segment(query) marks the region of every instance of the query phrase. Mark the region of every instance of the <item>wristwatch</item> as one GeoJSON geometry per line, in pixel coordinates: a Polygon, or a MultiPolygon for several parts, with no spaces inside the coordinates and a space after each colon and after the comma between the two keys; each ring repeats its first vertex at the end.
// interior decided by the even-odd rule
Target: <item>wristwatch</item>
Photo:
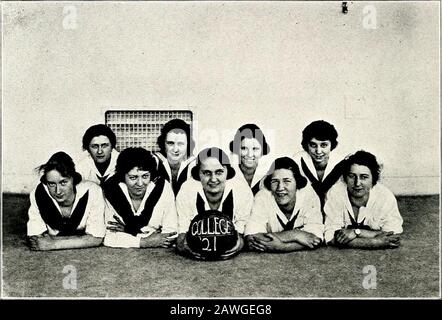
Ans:
{"type": "Polygon", "coordinates": [[[361,233],[361,230],[359,229],[354,229],[354,233],[356,234],[356,238],[357,236],[358,238],[361,233]]]}

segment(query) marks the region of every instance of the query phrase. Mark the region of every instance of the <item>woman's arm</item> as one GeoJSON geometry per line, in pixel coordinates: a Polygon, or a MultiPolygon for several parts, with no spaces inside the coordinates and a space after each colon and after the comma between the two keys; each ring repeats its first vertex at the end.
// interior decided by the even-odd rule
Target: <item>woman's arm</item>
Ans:
{"type": "Polygon", "coordinates": [[[201,255],[197,253],[192,251],[189,247],[187,243],[186,238],[187,233],[180,233],[176,239],[176,249],[178,253],[184,256],[189,256],[200,260],[204,260],[204,259],[201,255]]]}
{"type": "Polygon", "coordinates": [[[250,189],[245,187],[241,184],[236,187],[234,197],[239,201],[235,201],[235,207],[236,205],[234,216],[234,224],[236,229],[239,234],[244,234],[246,225],[248,222],[251,215],[253,203],[254,203],[254,199],[253,194],[250,189]]]}
{"type": "Polygon", "coordinates": [[[264,252],[287,252],[303,250],[308,249],[314,249],[316,246],[310,246],[304,245],[296,241],[290,242],[284,242],[278,237],[278,233],[267,233],[265,234],[259,234],[251,235],[247,236],[247,240],[249,249],[264,252]]]}
{"type": "Polygon", "coordinates": [[[347,244],[347,247],[351,248],[372,249],[392,249],[400,247],[400,238],[398,235],[388,234],[383,234],[373,238],[357,238],[347,244]]]}
{"type": "Polygon", "coordinates": [[[51,236],[47,234],[37,236],[32,236],[28,237],[28,239],[31,250],[40,251],[58,250],[69,249],[87,248],[100,246],[103,242],[103,238],[100,238],[89,235],[73,236],[51,236]]]}
{"type": "Polygon", "coordinates": [[[309,249],[313,249],[308,247],[307,247],[295,242],[291,242],[293,243],[283,243],[279,246],[278,246],[272,251],[275,252],[280,252],[280,253],[297,251],[309,249]]]}
{"type": "Polygon", "coordinates": [[[312,249],[322,243],[322,239],[309,232],[297,229],[292,229],[294,230],[280,231],[282,232],[270,233],[280,239],[281,242],[288,243],[293,243],[295,242],[301,245],[312,249]]]}
{"type": "Polygon", "coordinates": [[[157,247],[168,248],[172,246],[175,242],[176,236],[175,238],[176,232],[169,233],[165,233],[155,232],[153,233],[147,237],[141,237],[140,242],[140,248],[153,248],[157,247]]]}
{"type": "Polygon", "coordinates": [[[39,236],[49,231],[44,221],[41,216],[35,197],[35,189],[31,192],[30,197],[30,206],[28,211],[27,234],[28,237],[35,236],[39,236]]]}
{"type": "Polygon", "coordinates": [[[400,237],[392,232],[373,231],[371,230],[361,230],[361,233],[359,237],[356,236],[353,229],[341,229],[335,233],[333,240],[328,244],[343,248],[352,248],[373,249],[377,249],[396,248],[400,246],[400,237]],[[370,237],[362,237],[363,233],[362,231],[365,231],[365,236],[370,234],[370,237]]]}
{"type": "Polygon", "coordinates": [[[221,259],[226,260],[234,256],[240,252],[243,248],[245,243],[242,234],[238,233],[238,238],[235,246],[231,249],[227,251],[222,256],[221,254],[221,259]]]}

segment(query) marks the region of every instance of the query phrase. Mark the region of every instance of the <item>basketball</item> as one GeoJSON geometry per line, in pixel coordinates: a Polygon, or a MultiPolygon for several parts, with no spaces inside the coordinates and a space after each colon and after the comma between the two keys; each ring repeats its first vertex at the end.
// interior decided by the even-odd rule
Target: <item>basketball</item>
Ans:
{"type": "Polygon", "coordinates": [[[218,260],[222,254],[234,247],[237,242],[237,232],[231,219],[220,212],[215,210],[211,210],[202,214],[198,214],[191,222],[186,238],[189,248],[193,251],[200,254],[207,260],[218,260]]]}

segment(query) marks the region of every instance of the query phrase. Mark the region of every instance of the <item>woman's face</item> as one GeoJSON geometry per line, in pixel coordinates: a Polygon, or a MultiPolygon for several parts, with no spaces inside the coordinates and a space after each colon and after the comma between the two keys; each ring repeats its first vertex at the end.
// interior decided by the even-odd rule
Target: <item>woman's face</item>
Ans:
{"type": "Polygon", "coordinates": [[[180,163],[187,158],[187,146],[188,148],[187,136],[184,130],[180,129],[173,129],[167,133],[165,141],[165,152],[169,163],[173,164],[180,163]]]}
{"type": "Polygon", "coordinates": [[[356,198],[361,198],[368,197],[371,190],[373,186],[373,179],[371,171],[368,167],[363,165],[353,164],[350,168],[349,172],[345,176],[345,181],[347,185],[347,191],[351,197],[356,198]]]}
{"type": "Polygon", "coordinates": [[[315,138],[313,138],[309,141],[308,146],[308,153],[312,159],[315,164],[322,165],[327,165],[329,158],[329,157],[331,150],[331,141],[329,140],[318,140],[315,138]]]}
{"type": "Polygon", "coordinates": [[[273,172],[270,182],[271,192],[276,201],[279,206],[284,207],[288,207],[295,204],[296,198],[296,181],[292,171],[288,169],[278,169],[273,172]]]}
{"type": "Polygon", "coordinates": [[[212,194],[216,194],[223,193],[225,188],[225,184],[227,179],[227,168],[220,163],[218,159],[213,157],[209,157],[201,162],[199,173],[199,176],[204,190],[212,194]]]}
{"type": "Polygon", "coordinates": [[[67,202],[74,197],[75,193],[75,188],[74,184],[73,177],[66,177],[62,176],[58,170],[54,169],[46,173],[46,184],[48,188],[50,194],[59,204],[63,204],[67,202]]]}
{"type": "Polygon", "coordinates": [[[101,135],[92,138],[89,144],[88,150],[93,159],[95,163],[106,163],[110,159],[112,151],[112,146],[108,137],[103,135],[101,135]]]}
{"type": "Polygon", "coordinates": [[[147,187],[151,180],[150,172],[148,171],[142,170],[137,167],[132,168],[125,176],[125,183],[128,189],[130,197],[133,199],[140,199],[144,197],[147,187]]]}
{"type": "Polygon", "coordinates": [[[253,138],[245,138],[241,141],[240,148],[240,158],[241,164],[247,168],[256,168],[258,164],[259,160],[262,156],[262,148],[260,144],[257,139],[253,138]]]}

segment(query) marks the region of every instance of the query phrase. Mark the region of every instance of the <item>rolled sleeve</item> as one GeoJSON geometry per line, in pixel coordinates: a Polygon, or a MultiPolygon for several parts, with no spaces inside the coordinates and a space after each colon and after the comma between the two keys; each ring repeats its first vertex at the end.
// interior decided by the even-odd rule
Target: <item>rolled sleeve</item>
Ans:
{"type": "Polygon", "coordinates": [[[341,200],[338,195],[334,190],[330,190],[327,196],[327,200],[324,207],[324,211],[326,216],[325,220],[324,233],[324,239],[326,243],[330,242],[334,238],[334,234],[336,230],[342,229],[344,223],[342,219],[342,213],[345,207],[344,203],[341,200]]]}
{"type": "Polygon", "coordinates": [[[91,198],[89,199],[90,203],[88,215],[85,232],[90,235],[95,237],[102,238],[105,236],[106,231],[105,214],[106,206],[104,197],[100,187],[93,185],[90,190],[91,190],[91,198]]]}
{"type": "Polygon", "coordinates": [[[30,195],[30,207],[28,211],[27,234],[29,236],[33,236],[42,234],[48,230],[46,225],[44,221],[41,216],[40,212],[36,203],[35,196],[35,190],[33,190],[30,195]]]}
{"type": "MultiPolygon", "coordinates": [[[[124,232],[120,232],[108,230],[106,230],[105,235],[103,242],[104,246],[119,248],[140,248],[140,241],[141,237],[132,235],[124,232]]],[[[112,222],[116,222],[115,216],[119,216],[115,210],[110,203],[106,199],[106,209],[105,213],[106,219],[106,223],[112,222]]]]}
{"type": "Polygon", "coordinates": [[[260,233],[267,233],[268,215],[268,209],[266,204],[264,192],[258,192],[254,200],[253,205],[251,210],[251,214],[246,225],[245,224],[245,228],[244,235],[250,235],[260,233]]]}
{"type": "Polygon", "coordinates": [[[322,224],[310,223],[303,226],[302,230],[313,234],[322,240],[324,239],[324,225],[322,224]]]}
{"type": "Polygon", "coordinates": [[[251,213],[253,205],[253,194],[250,189],[240,188],[236,195],[237,199],[239,200],[237,204],[237,208],[235,210],[234,224],[237,232],[243,234],[245,230],[245,227],[249,220],[251,213]]]}
{"type": "Polygon", "coordinates": [[[185,233],[188,231],[191,221],[193,212],[195,209],[194,203],[191,201],[195,199],[189,191],[185,183],[182,188],[178,194],[176,199],[177,221],[178,229],[178,233],[185,233]]]}
{"type": "Polygon", "coordinates": [[[162,227],[162,233],[166,233],[177,232],[177,212],[173,193],[171,188],[169,184],[166,184],[164,188],[163,193],[155,209],[161,211],[157,214],[160,218],[160,225],[157,226],[155,225],[151,227],[155,228],[162,227]]]}
{"type": "Polygon", "coordinates": [[[309,197],[307,202],[308,204],[305,208],[305,215],[304,226],[302,230],[313,234],[321,239],[324,239],[324,225],[322,222],[322,217],[320,201],[318,197],[317,197],[315,193],[311,192],[311,196],[309,197]]]}
{"type": "Polygon", "coordinates": [[[384,214],[380,224],[382,231],[388,232],[392,231],[396,234],[399,234],[403,232],[402,224],[403,226],[403,220],[401,216],[397,205],[397,201],[393,194],[388,194],[385,200],[382,210],[384,214]]]}
{"type": "Polygon", "coordinates": [[[123,232],[118,232],[110,231],[108,230],[104,239],[103,243],[104,245],[109,247],[124,248],[139,248],[140,246],[140,241],[141,237],[137,236],[133,236],[127,233],[123,232]]]}

